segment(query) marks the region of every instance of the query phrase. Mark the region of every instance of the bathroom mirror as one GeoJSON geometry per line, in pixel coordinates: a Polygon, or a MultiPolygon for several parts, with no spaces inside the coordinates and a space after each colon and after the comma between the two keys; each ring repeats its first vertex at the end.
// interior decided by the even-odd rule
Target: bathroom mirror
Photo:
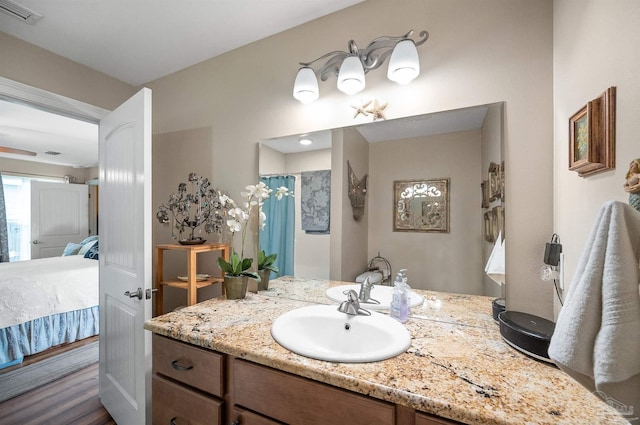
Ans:
{"type": "Polygon", "coordinates": [[[485,213],[499,206],[504,211],[503,197],[483,198],[483,184],[496,176],[495,164],[503,165],[503,102],[396,119],[380,121],[300,135],[295,135],[260,141],[259,173],[261,177],[288,175],[295,177],[296,207],[293,276],[351,282],[368,268],[371,259],[379,256],[388,260],[394,273],[401,269],[408,269],[409,283],[413,288],[458,293],[495,296],[502,294],[500,287],[483,272],[494,243],[485,240],[485,213]],[[394,228],[394,181],[444,180],[448,182],[448,232],[400,231],[394,228]],[[302,193],[300,173],[331,169],[331,215],[329,231],[321,234],[303,231],[300,225],[299,204],[302,193]],[[359,178],[368,175],[365,212],[361,222],[354,222],[347,192],[347,160],[359,178]],[[301,139],[311,140],[311,144],[301,145],[301,139]]]}

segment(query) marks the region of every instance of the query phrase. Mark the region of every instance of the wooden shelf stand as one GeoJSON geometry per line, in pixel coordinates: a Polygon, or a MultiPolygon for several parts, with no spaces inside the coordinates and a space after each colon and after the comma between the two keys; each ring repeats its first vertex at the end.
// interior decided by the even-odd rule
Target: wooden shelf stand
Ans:
{"type": "MultiPolygon", "coordinates": [[[[198,281],[196,276],[197,272],[197,254],[215,251],[220,251],[222,257],[229,262],[229,246],[226,244],[209,244],[191,245],[169,244],[156,245],[155,252],[156,267],[155,288],[157,289],[156,298],[156,315],[163,315],[163,290],[164,286],[168,286],[187,290],[187,307],[196,304],[197,300],[197,290],[218,283],[222,283],[224,279],[224,272],[218,277],[210,277],[205,280],[198,281]],[[164,254],[166,250],[184,251],[187,255],[187,281],[181,281],[176,278],[172,279],[164,279],[164,254]]],[[[224,295],[224,285],[222,290],[224,295]]]]}

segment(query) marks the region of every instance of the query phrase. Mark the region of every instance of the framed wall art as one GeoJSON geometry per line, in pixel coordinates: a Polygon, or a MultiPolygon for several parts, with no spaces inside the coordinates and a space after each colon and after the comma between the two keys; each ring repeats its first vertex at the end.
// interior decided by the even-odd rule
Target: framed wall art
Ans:
{"type": "Polygon", "coordinates": [[[501,182],[500,165],[493,162],[491,162],[489,166],[488,174],[489,192],[489,202],[492,202],[501,197],[501,182]]]}
{"type": "Polygon", "coordinates": [[[488,242],[495,242],[497,239],[499,234],[502,232],[502,236],[504,237],[504,208],[501,206],[497,206],[492,209],[484,213],[484,239],[488,242]]]}
{"type": "Polygon", "coordinates": [[[496,218],[493,210],[489,210],[484,213],[484,239],[488,242],[495,242],[494,230],[496,225],[496,218]]]}
{"type": "Polygon", "coordinates": [[[579,176],[584,177],[607,170],[615,168],[615,125],[616,87],[610,87],[597,98],[590,101],[573,115],[569,120],[569,170],[578,172],[579,176]]]}
{"type": "Polygon", "coordinates": [[[432,232],[449,233],[449,178],[440,178],[438,179],[423,179],[394,181],[393,231],[432,232]]]}
{"type": "Polygon", "coordinates": [[[481,208],[485,208],[483,209],[489,208],[489,185],[487,180],[485,180],[481,182],[481,187],[482,197],[481,208]]]}
{"type": "Polygon", "coordinates": [[[503,161],[501,162],[500,171],[500,197],[503,202],[505,199],[505,162],[503,161]]]}

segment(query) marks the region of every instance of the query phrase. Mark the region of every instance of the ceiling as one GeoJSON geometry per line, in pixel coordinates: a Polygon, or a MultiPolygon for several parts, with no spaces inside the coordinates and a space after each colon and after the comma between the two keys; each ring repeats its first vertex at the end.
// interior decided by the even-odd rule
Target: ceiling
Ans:
{"type": "MultiPolygon", "coordinates": [[[[11,35],[134,86],[141,85],[229,51],[361,2],[362,0],[186,0],[182,1],[154,0],[17,0],[18,5],[44,16],[32,24],[0,12],[0,31],[11,35]]],[[[25,156],[0,152],[1,157],[79,167],[96,166],[98,157],[97,128],[89,124],[54,115],[13,103],[0,101],[0,145],[36,152],[37,156],[25,156]],[[61,152],[58,156],[45,155],[46,151],[61,152]]],[[[1,4],[14,0],[0,0],[1,4]]]]}
{"type": "Polygon", "coordinates": [[[44,17],[32,25],[0,12],[0,28],[4,32],[130,84],[136,86],[146,83],[232,50],[356,4],[363,0],[107,0],[12,0],[44,17]]]}
{"type": "Polygon", "coordinates": [[[0,146],[35,152],[36,156],[27,156],[16,154],[0,152],[0,157],[61,165],[82,168],[97,166],[98,162],[98,125],[43,111],[20,103],[10,102],[0,99],[0,146]]]}

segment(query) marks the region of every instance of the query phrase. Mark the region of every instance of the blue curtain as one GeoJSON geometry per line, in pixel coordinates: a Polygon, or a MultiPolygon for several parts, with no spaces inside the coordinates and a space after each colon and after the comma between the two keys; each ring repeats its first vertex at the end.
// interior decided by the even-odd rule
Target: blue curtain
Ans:
{"type": "Polygon", "coordinates": [[[9,256],[8,241],[8,231],[6,215],[6,209],[4,191],[2,182],[1,173],[0,174],[0,262],[9,262],[10,258],[9,256]]]}
{"type": "Polygon", "coordinates": [[[260,181],[264,182],[267,186],[275,192],[264,202],[263,211],[266,216],[266,223],[263,229],[259,233],[259,249],[264,250],[267,256],[276,252],[277,256],[275,265],[279,268],[279,276],[293,275],[294,271],[294,243],[295,221],[295,205],[293,197],[289,196],[284,196],[281,200],[277,200],[275,196],[276,190],[280,187],[286,187],[292,194],[295,187],[295,176],[270,176],[268,177],[260,177],[260,181]]]}

